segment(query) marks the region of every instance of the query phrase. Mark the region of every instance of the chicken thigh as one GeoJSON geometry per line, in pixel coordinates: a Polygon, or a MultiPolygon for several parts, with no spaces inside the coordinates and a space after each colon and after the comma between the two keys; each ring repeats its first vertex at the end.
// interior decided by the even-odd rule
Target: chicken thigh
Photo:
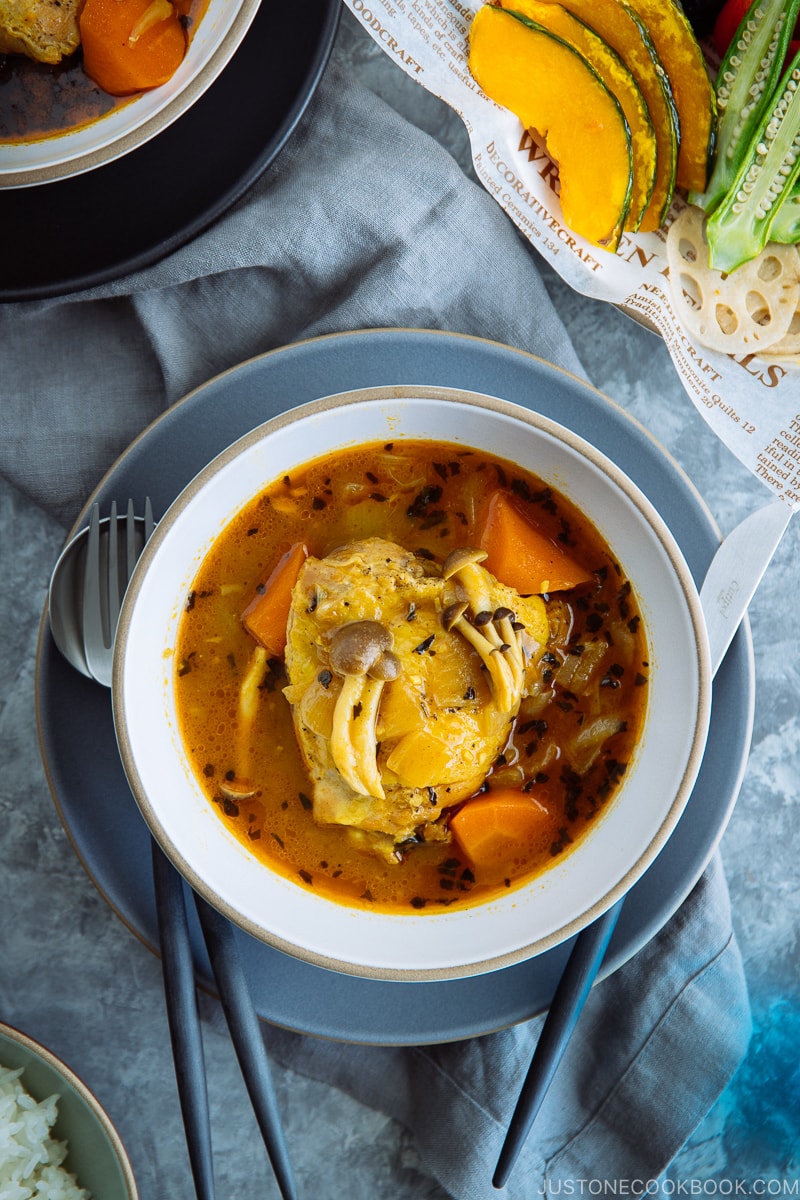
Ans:
{"type": "Polygon", "coordinates": [[[41,62],[58,63],[62,58],[71,54],[78,48],[80,41],[78,18],[82,0],[0,0],[0,54],[20,54],[41,62]]]}
{"type": "Polygon", "coordinates": [[[442,811],[477,792],[506,742],[521,701],[538,680],[538,664],[548,639],[548,617],[541,596],[524,597],[502,584],[480,565],[485,555],[481,550],[455,550],[440,564],[378,537],[350,543],[322,558],[307,558],[294,589],[287,633],[286,664],[294,727],[312,782],[315,820],[349,827],[365,847],[390,859],[402,857],[402,843],[448,838],[442,811]]]}

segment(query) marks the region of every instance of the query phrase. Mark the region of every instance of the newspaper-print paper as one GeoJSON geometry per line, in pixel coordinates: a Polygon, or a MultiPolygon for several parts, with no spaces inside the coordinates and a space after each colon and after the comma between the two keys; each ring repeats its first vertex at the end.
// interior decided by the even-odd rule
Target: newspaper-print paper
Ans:
{"type": "MultiPolygon", "coordinates": [[[[558,196],[558,173],[540,141],[523,130],[518,119],[483,94],[470,74],[467,61],[469,27],[479,4],[452,0],[344,0],[348,7],[390,58],[421,85],[452,107],[461,116],[469,136],[476,176],[523,233],[568,284],[583,295],[612,303],[662,336],[689,397],[721,440],[766,485],[794,509],[800,508],[800,360],[772,360],[749,353],[733,356],[713,351],[694,343],[676,316],[670,298],[664,228],[655,233],[624,235],[615,255],[594,247],[563,224],[558,196]]],[[[676,198],[669,219],[677,217],[683,202],[676,198]]]]}

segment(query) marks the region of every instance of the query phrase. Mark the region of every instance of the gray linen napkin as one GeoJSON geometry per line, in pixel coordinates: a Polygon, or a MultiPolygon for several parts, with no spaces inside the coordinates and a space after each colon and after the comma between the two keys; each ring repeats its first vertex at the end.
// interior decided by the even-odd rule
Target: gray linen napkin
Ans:
{"type": "MultiPolygon", "coordinates": [[[[0,472],[31,504],[67,525],[99,478],[144,426],[194,386],[239,361],[293,340],[346,329],[392,326],[439,328],[483,336],[529,350],[580,375],[582,368],[544,289],[531,254],[492,200],[467,179],[443,149],[338,70],[335,59],[301,127],[273,169],[210,231],[152,268],[90,292],[61,299],[0,307],[0,472]]],[[[559,1074],[505,1194],[525,1200],[562,1180],[651,1179],[659,1175],[716,1099],[743,1056],[751,1028],[740,956],[733,938],[725,879],[716,859],[678,914],[638,956],[594,990],[559,1074]]],[[[396,1118],[413,1132],[424,1164],[456,1198],[482,1200],[490,1195],[493,1165],[542,1022],[537,1021],[462,1043],[413,1049],[340,1045],[266,1028],[268,1046],[280,1063],[326,1081],[396,1118]]],[[[9,614],[18,596],[2,597],[9,614]]]]}

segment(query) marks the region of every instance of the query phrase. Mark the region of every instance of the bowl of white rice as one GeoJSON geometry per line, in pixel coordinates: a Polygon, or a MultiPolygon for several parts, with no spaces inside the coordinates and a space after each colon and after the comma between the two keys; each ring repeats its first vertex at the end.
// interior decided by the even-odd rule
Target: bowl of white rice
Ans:
{"type": "Polygon", "coordinates": [[[127,1153],[107,1113],[83,1082],[53,1053],[13,1027],[0,1023],[0,1200],[138,1200],[138,1192],[127,1153]]]}

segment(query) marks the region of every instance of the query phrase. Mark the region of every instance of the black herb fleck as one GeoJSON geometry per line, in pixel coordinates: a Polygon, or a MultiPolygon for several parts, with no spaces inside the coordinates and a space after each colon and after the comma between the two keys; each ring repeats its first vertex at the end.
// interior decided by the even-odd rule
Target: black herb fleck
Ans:
{"type": "Polygon", "coordinates": [[[431,505],[437,504],[441,498],[442,492],[442,488],[438,485],[428,485],[417,495],[411,505],[408,507],[406,515],[410,518],[421,519],[428,515],[431,505]]]}

